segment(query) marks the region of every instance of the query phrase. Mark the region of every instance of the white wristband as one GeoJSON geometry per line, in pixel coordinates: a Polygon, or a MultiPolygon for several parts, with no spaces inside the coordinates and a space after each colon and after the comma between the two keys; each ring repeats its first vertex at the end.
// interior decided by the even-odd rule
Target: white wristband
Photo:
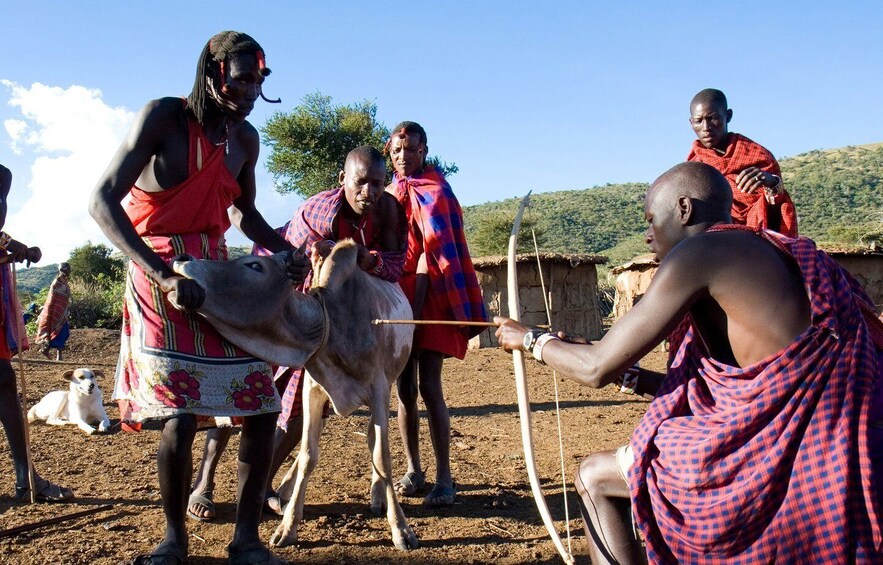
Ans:
{"type": "Polygon", "coordinates": [[[534,357],[538,362],[544,363],[542,355],[542,351],[545,345],[550,341],[556,340],[561,341],[555,334],[551,333],[546,333],[538,337],[532,351],[534,357]]]}

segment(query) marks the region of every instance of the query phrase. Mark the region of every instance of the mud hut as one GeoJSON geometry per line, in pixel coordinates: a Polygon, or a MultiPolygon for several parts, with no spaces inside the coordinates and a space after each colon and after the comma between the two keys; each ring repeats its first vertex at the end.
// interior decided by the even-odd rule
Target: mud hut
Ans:
{"type": "Polygon", "coordinates": [[[609,274],[615,277],[615,292],[613,308],[613,315],[615,319],[619,319],[638,302],[645,292],[658,266],[658,262],[650,255],[644,255],[636,258],[629,262],[611,269],[609,274]]]}
{"type": "MultiPolygon", "coordinates": [[[[598,289],[596,265],[606,263],[607,257],[580,254],[540,253],[539,267],[536,254],[520,254],[516,256],[522,321],[525,325],[536,326],[547,323],[540,273],[551,301],[551,314],[553,327],[566,329],[570,333],[596,339],[601,338],[601,317],[597,293],[598,289]]],[[[502,255],[473,258],[489,316],[508,315],[507,258],[502,255]]],[[[484,331],[470,341],[470,348],[498,346],[493,331],[484,331]]]]}
{"type": "Polygon", "coordinates": [[[820,248],[826,252],[862,284],[874,303],[879,313],[883,309],[883,250],[874,246],[869,247],[851,246],[839,246],[820,244],[820,248]]]}

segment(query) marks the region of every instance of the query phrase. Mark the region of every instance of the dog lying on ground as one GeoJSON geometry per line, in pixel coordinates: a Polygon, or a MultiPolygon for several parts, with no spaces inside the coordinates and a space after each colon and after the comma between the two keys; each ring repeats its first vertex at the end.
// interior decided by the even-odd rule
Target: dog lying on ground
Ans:
{"type": "Polygon", "coordinates": [[[79,368],[64,372],[63,378],[70,382],[69,391],[53,391],[46,395],[28,411],[28,422],[32,423],[36,420],[44,421],[50,425],[60,425],[73,424],[86,433],[91,435],[96,431],[95,424],[98,432],[107,432],[110,427],[110,422],[102,402],[102,393],[95,379],[103,377],[102,371],[85,368],[79,368]]]}

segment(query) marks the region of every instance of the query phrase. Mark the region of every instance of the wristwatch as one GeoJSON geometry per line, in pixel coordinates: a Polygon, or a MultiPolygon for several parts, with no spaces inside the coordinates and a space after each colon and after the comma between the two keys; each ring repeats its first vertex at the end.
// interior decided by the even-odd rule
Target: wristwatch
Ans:
{"type": "Polygon", "coordinates": [[[525,352],[532,353],[537,340],[540,336],[547,332],[543,330],[539,329],[530,329],[524,336],[522,346],[522,348],[525,352]]]}

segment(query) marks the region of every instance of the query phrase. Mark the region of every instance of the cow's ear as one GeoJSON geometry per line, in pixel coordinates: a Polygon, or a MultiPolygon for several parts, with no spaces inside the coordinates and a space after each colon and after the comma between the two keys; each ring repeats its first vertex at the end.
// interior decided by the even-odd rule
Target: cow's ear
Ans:
{"type": "Polygon", "coordinates": [[[74,373],[74,370],[69,370],[65,372],[64,372],[62,376],[64,380],[71,381],[74,373]]]}

